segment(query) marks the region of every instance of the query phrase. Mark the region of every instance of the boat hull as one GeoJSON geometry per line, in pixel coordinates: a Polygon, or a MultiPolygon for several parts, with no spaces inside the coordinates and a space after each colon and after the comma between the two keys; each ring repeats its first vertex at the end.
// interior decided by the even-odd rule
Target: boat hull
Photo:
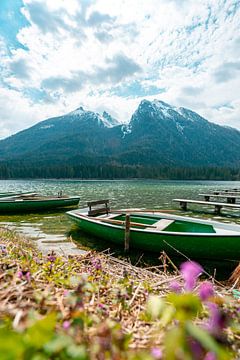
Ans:
{"type": "Polygon", "coordinates": [[[78,197],[71,197],[67,198],[41,199],[42,200],[35,199],[31,200],[27,199],[4,200],[0,200],[0,213],[22,213],[38,211],[43,211],[52,209],[56,209],[68,207],[73,207],[78,206],[80,198],[78,197]]]}
{"type": "MultiPolygon", "coordinates": [[[[203,234],[189,233],[183,234],[167,232],[146,231],[141,229],[131,228],[130,235],[130,250],[134,248],[159,253],[164,251],[171,256],[181,256],[183,255],[193,259],[232,260],[240,260],[240,235],[233,235],[203,234]]],[[[82,218],[74,216],[71,212],[66,213],[76,224],[81,230],[96,237],[112,242],[123,247],[124,247],[125,228],[123,227],[102,223],[89,221],[89,218],[82,218]]]]}

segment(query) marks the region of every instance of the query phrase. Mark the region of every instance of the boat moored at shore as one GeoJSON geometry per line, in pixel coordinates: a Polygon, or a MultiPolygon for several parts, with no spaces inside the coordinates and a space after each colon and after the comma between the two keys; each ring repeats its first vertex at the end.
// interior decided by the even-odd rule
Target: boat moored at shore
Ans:
{"type": "Polygon", "coordinates": [[[0,199],[0,214],[7,213],[20,213],[36,211],[43,211],[51,209],[56,209],[70,207],[74,207],[78,206],[80,198],[77,196],[69,196],[65,195],[57,196],[43,196],[34,194],[33,196],[28,196],[24,195],[20,196],[4,198],[0,199]]]}
{"type": "Polygon", "coordinates": [[[79,209],[67,212],[70,219],[76,223],[81,230],[103,240],[110,241],[123,247],[126,234],[126,214],[130,215],[129,230],[129,245],[130,249],[139,249],[148,251],[159,252],[164,251],[171,256],[184,255],[193,259],[213,259],[240,260],[240,226],[212,221],[186,217],[157,212],[146,212],[135,210],[109,212],[90,215],[88,209],[79,209]]]}

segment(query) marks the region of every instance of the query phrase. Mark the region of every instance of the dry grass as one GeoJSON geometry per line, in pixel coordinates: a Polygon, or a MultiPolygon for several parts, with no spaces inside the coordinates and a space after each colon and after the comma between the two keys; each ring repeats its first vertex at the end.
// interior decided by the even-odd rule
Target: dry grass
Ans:
{"type": "MultiPolygon", "coordinates": [[[[153,293],[163,297],[169,292],[169,285],[174,279],[183,283],[180,274],[176,271],[171,274],[167,272],[167,264],[165,263],[164,271],[160,271],[158,266],[146,269],[134,266],[127,262],[115,258],[105,253],[88,252],[84,255],[72,256],[68,258],[58,257],[53,261],[41,255],[35,247],[29,241],[14,233],[5,229],[0,229],[1,246],[0,257],[1,261],[0,270],[0,319],[10,318],[14,329],[23,330],[28,327],[32,320],[30,314],[34,312],[39,318],[54,311],[59,314],[59,328],[64,321],[71,321],[74,311],[71,299],[72,294],[76,291],[76,286],[84,291],[80,297],[85,311],[91,316],[97,315],[99,319],[103,321],[107,318],[120,322],[124,333],[132,333],[131,348],[148,348],[162,343],[163,332],[159,331],[159,327],[157,323],[146,321],[142,315],[144,311],[149,293],[153,293]],[[3,251],[4,244],[7,252],[3,251]],[[30,278],[26,277],[29,271],[30,278]],[[22,275],[19,279],[19,271],[22,275]]],[[[230,289],[215,283],[215,290],[220,297],[227,297],[234,307],[230,289]]],[[[97,319],[96,326],[88,329],[88,336],[92,338],[99,336],[99,332],[104,331],[97,319]]],[[[237,335],[230,335],[237,341],[237,335]]]]}

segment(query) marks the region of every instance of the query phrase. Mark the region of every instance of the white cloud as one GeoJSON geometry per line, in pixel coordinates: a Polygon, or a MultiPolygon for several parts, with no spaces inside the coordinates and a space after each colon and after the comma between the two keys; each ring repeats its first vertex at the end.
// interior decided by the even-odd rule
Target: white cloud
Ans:
{"type": "Polygon", "coordinates": [[[2,128],[0,137],[13,133],[49,116],[53,116],[68,112],[81,105],[95,111],[106,110],[119,119],[126,121],[143,97],[150,99],[156,97],[177,106],[185,106],[198,112],[211,121],[240,128],[238,92],[240,83],[239,58],[240,53],[239,20],[240,10],[236,0],[203,0],[199,2],[188,0],[183,1],[175,0],[121,0],[117,1],[99,0],[24,0],[24,5],[21,11],[28,20],[30,25],[19,29],[17,39],[22,44],[21,48],[11,48],[6,52],[7,42],[1,44],[3,56],[1,64],[2,68],[1,117],[2,128]],[[133,94],[136,82],[145,89],[146,97],[136,89],[135,95],[123,95],[124,88],[132,87],[133,94]],[[148,96],[147,89],[152,86],[159,89],[159,95],[148,96]],[[17,109],[10,108],[10,101],[16,101],[18,105],[17,109]],[[18,125],[15,121],[18,111],[22,122],[18,125]],[[117,93],[117,85],[121,88],[121,93],[117,93]]]}

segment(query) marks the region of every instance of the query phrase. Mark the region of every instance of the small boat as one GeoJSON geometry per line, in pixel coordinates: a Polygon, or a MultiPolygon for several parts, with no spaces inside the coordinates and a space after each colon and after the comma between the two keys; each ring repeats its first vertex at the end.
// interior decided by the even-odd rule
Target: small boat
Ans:
{"type": "Polygon", "coordinates": [[[0,198],[10,198],[18,196],[28,196],[37,194],[38,193],[30,192],[2,192],[4,193],[0,193],[0,198]]]}
{"type": "Polygon", "coordinates": [[[81,230],[94,236],[114,243],[124,247],[124,242],[126,230],[126,214],[130,214],[130,219],[129,246],[130,250],[135,248],[148,251],[159,252],[165,251],[169,256],[177,256],[184,255],[193,259],[240,260],[240,226],[212,221],[193,218],[164,213],[149,211],[145,212],[140,210],[116,211],[111,211],[108,208],[105,212],[96,210],[94,211],[91,209],[80,209],[66,212],[67,214],[77,225],[81,230]]]}
{"type": "Polygon", "coordinates": [[[0,198],[0,214],[7,213],[17,213],[21,212],[23,213],[37,211],[43,211],[51,209],[56,209],[61,208],[78,206],[80,198],[77,196],[69,196],[65,195],[53,196],[43,196],[33,193],[29,195],[25,194],[11,197],[0,198]]]}

